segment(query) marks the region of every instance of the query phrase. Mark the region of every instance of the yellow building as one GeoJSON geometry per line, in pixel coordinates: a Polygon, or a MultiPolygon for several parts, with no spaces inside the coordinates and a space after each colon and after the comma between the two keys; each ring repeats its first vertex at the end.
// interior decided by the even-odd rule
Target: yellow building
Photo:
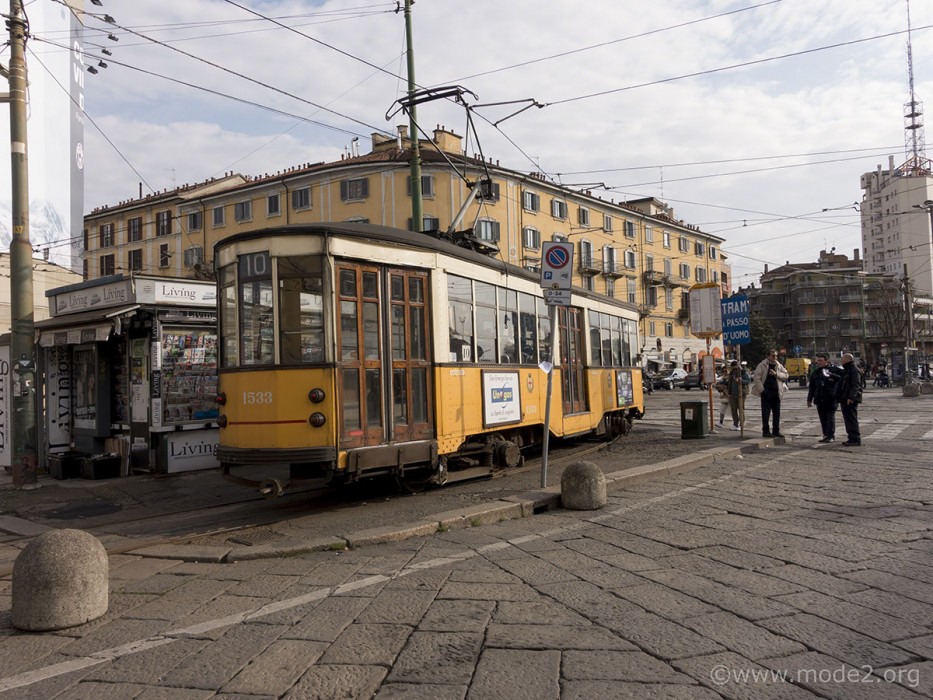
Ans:
{"type": "MultiPolygon", "coordinates": [[[[492,180],[492,191],[471,204],[457,230],[471,229],[474,237],[497,246],[500,259],[534,270],[539,266],[543,241],[571,240],[575,251],[574,285],[628,301],[639,309],[642,363],[651,368],[692,365],[706,345],[689,334],[687,288],[699,282],[720,283],[724,296],[731,293],[730,272],[720,248],[724,240],[675,219],[672,208],[653,198],[622,202],[609,201],[550,182],[538,173],[522,173],[463,154],[461,136],[438,126],[431,142],[422,141],[423,231],[446,232],[470,194],[470,186],[484,176],[492,180]]],[[[91,278],[122,272],[209,279],[213,272],[212,245],[227,236],[260,228],[331,221],[359,221],[412,230],[409,157],[410,141],[403,126],[397,139],[373,133],[373,150],[365,155],[350,154],[335,162],[300,165],[281,172],[251,178],[229,173],[225,177],[98,209],[85,217],[84,276],[91,278]]]]}
{"type": "MultiPolygon", "coordinates": [[[[49,302],[45,292],[51,289],[65,285],[73,284],[82,280],[80,275],[56,264],[45,260],[33,259],[33,294],[34,322],[50,318],[49,302]]],[[[10,333],[11,329],[11,312],[10,261],[10,253],[0,253],[0,334],[10,333]]]]}

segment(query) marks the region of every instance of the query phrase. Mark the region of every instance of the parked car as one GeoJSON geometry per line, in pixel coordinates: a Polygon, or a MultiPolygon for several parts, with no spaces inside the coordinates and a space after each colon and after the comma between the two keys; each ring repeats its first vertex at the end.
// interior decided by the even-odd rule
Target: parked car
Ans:
{"type": "Polygon", "coordinates": [[[654,388],[672,390],[675,386],[679,386],[687,375],[686,371],[682,369],[669,369],[657,373],[653,378],[653,384],[654,388]]]}
{"type": "Polygon", "coordinates": [[[688,374],[682,381],[680,385],[684,390],[689,390],[693,388],[706,389],[707,385],[703,380],[702,372],[698,370],[688,374]]]}

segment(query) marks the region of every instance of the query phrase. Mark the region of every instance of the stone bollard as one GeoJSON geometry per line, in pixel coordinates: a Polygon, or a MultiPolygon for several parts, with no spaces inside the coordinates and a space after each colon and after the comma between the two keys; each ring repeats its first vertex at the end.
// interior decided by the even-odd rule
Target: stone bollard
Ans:
{"type": "Polygon", "coordinates": [[[915,383],[905,383],[902,388],[902,395],[905,397],[916,397],[920,395],[920,385],[915,383]]]}
{"type": "Polygon", "coordinates": [[[99,540],[88,533],[73,529],[47,531],[28,544],[14,561],[12,588],[12,622],[15,628],[30,631],[45,631],[63,629],[83,624],[101,616],[108,610],[109,590],[109,575],[107,554],[99,540]]]}
{"type": "Polygon", "coordinates": [[[586,460],[569,465],[563,473],[561,479],[561,499],[563,508],[571,510],[595,510],[604,507],[607,503],[606,481],[601,469],[595,464],[586,460]]]}

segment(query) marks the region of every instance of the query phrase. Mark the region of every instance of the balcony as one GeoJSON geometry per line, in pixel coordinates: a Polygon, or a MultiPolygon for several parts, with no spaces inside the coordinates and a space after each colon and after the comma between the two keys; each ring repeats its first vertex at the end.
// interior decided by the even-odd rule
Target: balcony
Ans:
{"type": "Polygon", "coordinates": [[[626,273],[626,269],[623,263],[608,261],[604,261],[602,267],[602,274],[608,277],[612,277],[616,278],[621,277],[626,273]]]}
{"type": "Polygon", "coordinates": [[[655,308],[655,305],[649,304],[642,304],[638,306],[639,313],[642,317],[646,317],[652,314],[655,308]]]}
{"type": "Polygon", "coordinates": [[[648,270],[643,273],[644,283],[648,285],[660,285],[664,283],[664,274],[660,271],[648,270]]]}
{"type": "Polygon", "coordinates": [[[793,303],[800,304],[825,304],[827,300],[826,296],[808,296],[802,296],[795,299],[793,303]]]}
{"type": "Polygon", "coordinates": [[[677,318],[680,320],[685,320],[689,318],[689,308],[682,308],[677,311],[677,318]]]}
{"type": "Polygon", "coordinates": [[[590,255],[581,255],[579,262],[579,271],[583,274],[596,274],[602,271],[602,266],[600,261],[596,260],[594,256],[590,255]]]}

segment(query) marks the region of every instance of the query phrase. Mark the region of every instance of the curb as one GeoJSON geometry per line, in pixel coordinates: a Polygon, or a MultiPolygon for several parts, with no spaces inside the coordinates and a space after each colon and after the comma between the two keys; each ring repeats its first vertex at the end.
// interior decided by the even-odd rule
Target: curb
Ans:
{"type": "MultiPolygon", "coordinates": [[[[309,540],[294,536],[274,543],[249,546],[204,546],[180,544],[160,544],[127,551],[126,554],[147,558],[171,559],[189,562],[223,563],[292,556],[318,551],[338,550],[399,541],[454,529],[474,527],[527,517],[561,508],[560,485],[540,489],[482,504],[433,514],[414,522],[362,530],[332,537],[309,540]]],[[[607,491],[618,490],[654,479],[670,477],[686,473],[707,465],[785,443],[781,438],[754,438],[746,441],[740,446],[715,447],[662,462],[609,473],[605,475],[607,491]]]]}

